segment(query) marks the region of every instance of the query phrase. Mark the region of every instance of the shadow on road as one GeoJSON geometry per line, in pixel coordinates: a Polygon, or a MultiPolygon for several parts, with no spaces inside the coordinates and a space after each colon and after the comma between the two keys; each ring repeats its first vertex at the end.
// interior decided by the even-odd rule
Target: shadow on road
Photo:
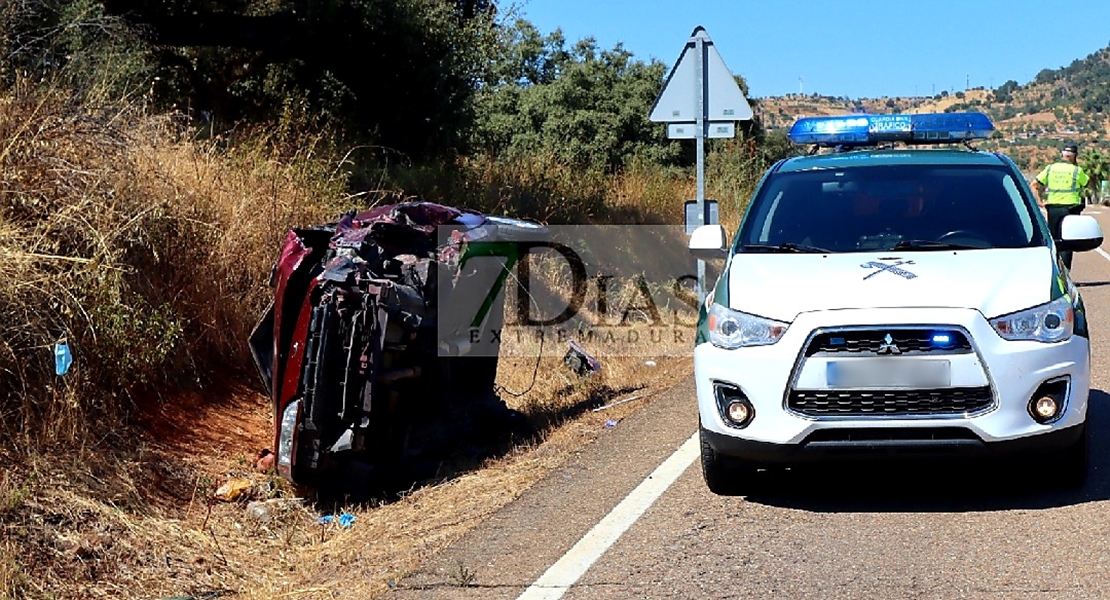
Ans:
{"type": "Polygon", "coordinates": [[[1082,488],[1069,490],[1053,484],[1048,477],[1051,463],[985,463],[969,461],[959,463],[915,462],[826,466],[781,472],[760,473],[763,478],[747,498],[755,503],[822,512],[957,512],[1052,508],[1110,499],[1110,394],[1100,390],[1091,390],[1088,414],[1088,424],[1090,436],[1090,468],[1087,482],[1082,488]]]}
{"type": "Polygon", "coordinates": [[[1091,282],[1077,282],[1074,284],[1078,287],[1097,287],[1110,286],[1110,281],[1093,281],[1091,282]]]}
{"type": "Polygon", "coordinates": [[[338,463],[327,479],[322,478],[315,487],[315,503],[321,511],[336,511],[352,504],[377,505],[394,502],[421,487],[444,483],[481,468],[487,462],[534,443],[564,422],[630,393],[642,390],[643,386],[626,386],[616,387],[600,384],[591,386],[582,394],[582,386],[569,385],[553,393],[554,401],[531,411],[527,415],[511,410],[498,410],[463,423],[455,414],[441,420],[428,418],[423,432],[414,434],[411,439],[427,450],[418,456],[401,458],[390,464],[369,465],[355,462],[338,463]],[[424,438],[437,438],[439,445],[420,441],[424,438]],[[445,430],[454,427],[466,430],[461,433],[452,433],[445,430]]]}

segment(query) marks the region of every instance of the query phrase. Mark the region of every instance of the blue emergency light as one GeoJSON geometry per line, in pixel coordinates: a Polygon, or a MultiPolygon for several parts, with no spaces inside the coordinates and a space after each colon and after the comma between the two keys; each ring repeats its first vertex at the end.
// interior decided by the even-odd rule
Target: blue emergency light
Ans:
{"type": "Polygon", "coordinates": [[[809,117],[798,119],[791,128],[787,137],[796,144],[816,144],[820,146],[833,146],[874,145],[882,142],[929,143],[950,143],[978,139],[988,139],[994,130],[993,124],[985,114],[977,112],[960,113],[899,114],[885,115],[855,115],[824,117],[809,117]]]}

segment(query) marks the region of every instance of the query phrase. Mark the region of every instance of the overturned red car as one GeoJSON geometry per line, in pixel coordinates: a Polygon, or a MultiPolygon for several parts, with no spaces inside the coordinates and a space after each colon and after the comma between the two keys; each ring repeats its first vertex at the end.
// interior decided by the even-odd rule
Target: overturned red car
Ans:
{"type": "Polygon", "coordinates": [[[492,444],[531,432],[522,414],[507,408],[494,391],[497,352],[467,353],[467,328],[498,328],[503,317],[503,296],[488,294],[491,280],[503,279],[512,262],[467,261],[475,247],[509,249],[525,244],[544,228],[532,222],[490,216],[428,202],[407,202],[344,215],[338,222],[288,231],[271,276],[274,298],[252,333],[249,347],[273,403],[275,462],[279,474],[296,483],[322,488],[334,486],[346,492],[408,484],[437,475],[444,461],[488,452],[492,444]],[[481,319],[446,326],[441,306],[482,303],[481,319]]]}

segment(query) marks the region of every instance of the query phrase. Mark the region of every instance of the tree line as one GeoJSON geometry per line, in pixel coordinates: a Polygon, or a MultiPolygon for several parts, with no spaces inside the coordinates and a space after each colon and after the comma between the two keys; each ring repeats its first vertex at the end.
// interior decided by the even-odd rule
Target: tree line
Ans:
{"type": "MultiPolygon", "coordinates": [[[[602,50],[592,38],[569,43],[559,31],[543,34],[527,21],[504,14],[493,0],[23,0],[11,0],[0,7],[0,85],[11,86],[20,78],[63,80],[79,94],[101,100],[110,97],[144,101],[156,110],[181,112],[197,123],[229,128],[246,123],[267,123],[293,115],[332,126],[352,142],[374,144],[418,161],[478,153],[503,157],[547,155],[571,165],[613,172],[634,161],[661,166],[689,164],[693,154],[667,139],[663,128],[645,118],[666,72],[662,62],[639,60],[620,46],[602,50]]],[[[748,127],[747,134],[761,135],[757,128],[748,127]]]]}

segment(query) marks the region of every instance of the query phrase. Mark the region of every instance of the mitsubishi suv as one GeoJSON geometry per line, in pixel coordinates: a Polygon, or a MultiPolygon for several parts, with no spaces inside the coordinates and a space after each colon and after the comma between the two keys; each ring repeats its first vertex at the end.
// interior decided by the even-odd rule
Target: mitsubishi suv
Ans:
{"type": "Polygon", "coordinates": [[[912,457],[1007,458],[1027,454],[1052,463],[1049,471],[1067,485],[1081,485],[1087,473],[1087,410],[1090,376],[1090,342],[1084,304],[1057,252],[1091,250],[1100,245],[1104,234],[1092,216],[1065,216],[1055,240],[1022,173],[1006,155],[975,150],[972,143],[993,133],[991,121],[981,113],[800,118],[790,130],[791,141],[813,147],[811,154],[779,161],[761,180],[730,244],[721,225],[700,226],[690,238],[690,250],[699,259],[726,258],[723,272],[702,306],[694,355],[703,475],[715,493],[741,493],[755,470],[817,461],[912,457]]]}

